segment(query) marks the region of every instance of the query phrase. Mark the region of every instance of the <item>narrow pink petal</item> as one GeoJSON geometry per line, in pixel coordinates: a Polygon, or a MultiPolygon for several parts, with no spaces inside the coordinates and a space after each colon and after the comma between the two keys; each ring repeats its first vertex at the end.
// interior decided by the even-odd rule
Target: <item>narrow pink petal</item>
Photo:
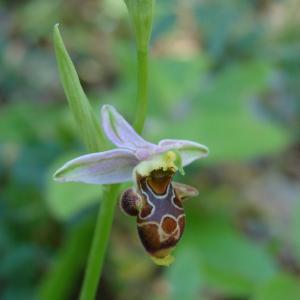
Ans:
{"type": "Polygon", "coordinates": [[[146,148],[147,149],[156,149],[157,146],[144,140],[139,134],[137,134],[130,124],[121,116],[113,106],[109,105],[104,105],[101,110],[102,122],[102,126],[106,135],[111,142],[117,146],[122,148],[126,148],[135,151],[138,149],[146,148]]]}
{"type": "Polygon", "coordinates": [[[178,150],[181,155],[182,163],[183,166],[189,165],[191,163],[196,160],[207,156],[209,152],[208,148],[204,145],[191,141],[186,140],[182,140],[164,139],[166,140],[161,140],[159,143],[159,148],[158,152],[160,153],[165,152],[169,150],[175,149],[178,150]]]}
{"type": "Polygon", "coordinates": [[[139,162],[136,156],[130,151],[125,149],[115,149],[108,151],[83,155],[68,162],[54,174],[54,179],[61,182],[82,182],[92,184],[110,184],[124,182],[132,180],[132,173],[133,169],[139,162]]]}

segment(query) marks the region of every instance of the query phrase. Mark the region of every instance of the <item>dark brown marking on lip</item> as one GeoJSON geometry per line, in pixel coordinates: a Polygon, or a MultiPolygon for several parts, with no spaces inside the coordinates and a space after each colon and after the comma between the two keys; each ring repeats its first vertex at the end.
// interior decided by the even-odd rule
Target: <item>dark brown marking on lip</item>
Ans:
{"type": "Polygon", "coordinates": [[[172,218],[167,216],[167,217],[164,218],[162,222],[162,228],[165,233],[170,234],[176,229],[177,225],[177,221],[176,221],[172,218]]]}
{"type": "Polygon", "coordinates": [[[141,227],[138,226],[138,231],[140,239],[142,243],[146,250],[147,251],[151,253],[159,250],[161,245],[161,243],[158,231],[158,225],[154,224],[150,223],[152,224],[145,224],[141,227]]]}
{"type": "Polygon", "coordinates": [[[147,177],[147,182],[152,191],[157,195],[161,195],[165,194],[169,185],[174,174],[175,173],[171,171],[155,170],[154,171],[153,170],[148,178],[147,177]]]}
{"type": "Polygon", "coordinates": [[[177,243],[180,238],[180,235],[178,235],[178,229],[175,230],[173,234],[170,235],[167,239],[162,242],[160,239],[159,230],[158,225],[151,223],[149,224],[143,224],[143,226],[138,226],[138,231],[140,239],[146,251],[152,255],[153,256],[158,258],[162,258],[166,256],[168,254],[168,250],[171,250],[177,243]]]}

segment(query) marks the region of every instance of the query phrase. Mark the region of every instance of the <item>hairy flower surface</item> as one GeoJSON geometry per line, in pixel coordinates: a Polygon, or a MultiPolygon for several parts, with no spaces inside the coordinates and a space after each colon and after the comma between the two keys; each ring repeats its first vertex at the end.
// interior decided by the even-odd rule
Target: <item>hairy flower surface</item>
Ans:
{"type": "Polygon", "coordinates": [[[107,137],[117,148],[112,150],[84,155],[69,161],[54,174],[54,179],[61,182],[82,182],[90,184],[109,184],[133,181],[135,186],[122,194],[120,204],[122,209],[129,215],[136,216],[139,236],[146,250],[157,264],[164,265],[169,265],[173,259],[170,253],[179,240],[183,232],[185,223],[185,216],[182,203],[187,198],[197,195],[197,189],[178,183],[172,182],[172,178],[177,171],[183,172],[182,168],[199,159],[208,155],[208,148],[198,143],[186,140],[163,139],[157,145],[144,140],[120,114],[111,105],[103,105],[101,112],[103,129],[107,137]]]}

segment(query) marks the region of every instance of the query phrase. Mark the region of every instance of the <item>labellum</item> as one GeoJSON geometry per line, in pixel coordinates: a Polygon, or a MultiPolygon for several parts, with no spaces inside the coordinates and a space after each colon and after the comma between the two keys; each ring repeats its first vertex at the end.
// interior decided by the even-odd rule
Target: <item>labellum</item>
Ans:
{"type": "Polygon", "coordinates": [[[136,181],[137,185],[136,190],[130,188],[123,193],[120,200],[120,206],[125,213],[131,216],[136,216],[137,226],[139,237],[144,247],[156,264],[161,265],[167,265],[171,264],[174,258],[170,253],[179,241],[184,231],[185,225],[185,214],[183,206],[183,202],[186,198],[198,195],[197,190],[186,185],[172,182],[173,175],[176,173],[171,169],[166,170],[160,169],[151,171],[148,176],[142,176],[136,172],[136,181]]]}

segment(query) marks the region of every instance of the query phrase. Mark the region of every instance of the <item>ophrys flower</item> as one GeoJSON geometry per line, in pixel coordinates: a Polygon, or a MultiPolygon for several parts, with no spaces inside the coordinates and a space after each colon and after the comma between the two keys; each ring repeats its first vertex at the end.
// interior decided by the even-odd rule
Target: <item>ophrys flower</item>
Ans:
{"type": "Polygon", "coordinates": [[[198,159],[207,156],[209,150],[206,146],[187,140],[175,140],[169,139],[161,140],[157,145],[144,140],[112,106],[104,105],[101,111],[103,129],[108,139],[118,147],[112,150],[84,155],[74,159],[68,162],[54,174],[54,179],[61,182],[82,182],[92,184],[109,184],[126,182],[132,180],[134,184],[133,188],[127,190],[122,194],[120,203],[122,208],[127,214],[136,216],[139,235],[144,247],[157,264],[169,265],[172,260],[170,252],[179,240],[184,230],[185,218],[182,202],[187,198],[197,195],[197,190],[186,185],[172,182],[172,178],[177,171],[182,171],[183,167],[198,159]]]}

